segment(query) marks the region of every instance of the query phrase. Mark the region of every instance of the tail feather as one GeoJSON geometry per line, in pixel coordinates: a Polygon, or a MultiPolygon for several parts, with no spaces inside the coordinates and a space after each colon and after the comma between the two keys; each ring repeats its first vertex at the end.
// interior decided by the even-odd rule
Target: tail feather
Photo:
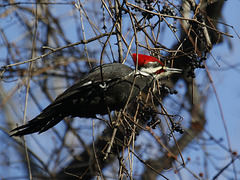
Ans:
{"type": "Polygon", "coordinates": [[[42,128],[39,132],[39,134],[46,131],[60,122],[65,116],[64,117],[60,114],[57,115],[59,116],[56,116],[46,123],[44,127],[42,127],[42,128]]]}
{"type": "Polygon", "coordinates": [[[30,121],[26,124],[18,127],[12,130],[11,132],[15,132],[9,136],[21,136],[37,132],[40,133],[46,131],[60,122],[63,118],[67,116],[67,115],[62,114],[62,111],[59,109],[61,108],[56,108],[49,110],[45,109],[42,113],[30,121]]]}

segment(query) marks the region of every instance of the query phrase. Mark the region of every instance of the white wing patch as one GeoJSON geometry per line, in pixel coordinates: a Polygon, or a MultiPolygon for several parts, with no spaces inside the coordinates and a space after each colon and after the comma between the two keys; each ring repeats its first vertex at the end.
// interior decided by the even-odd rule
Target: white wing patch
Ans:
{"type": "Polygon", "coordinates": [[[86,86],[92,84],[92,81],[89,81],[81,85],[81,87],[86,86]]]}
{"type": "Polygon", "coordinates": [[[99,87],[104,89],[107,88],[107,85],[105,81],[103,84],[99,84],[99,87]]]}

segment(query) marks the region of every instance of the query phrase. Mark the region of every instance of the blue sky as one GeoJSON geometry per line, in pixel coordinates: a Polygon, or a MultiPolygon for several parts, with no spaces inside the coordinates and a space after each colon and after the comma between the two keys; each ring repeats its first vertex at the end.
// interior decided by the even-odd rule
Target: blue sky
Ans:
{"type": "MultiPolygon", "coordinates": [[[[238,151],[240,148],[240,141],[239,143],[240,131],[239,129],[240,125],[240,104],[239,106],[240,98],[240,41],[235,33],[231,28],[227,28],[230,34],[234,36],[234,38],[229,40],[232,45],[232,49],[229,49],[229,45],[225,43],[213,47],[212,53],[215,58],[220,65],[219,68],[211,57],[208,58],[207,62],[211,76],[216,87],[217,91],[223,111],[224,116],[226,121],[230,139],[232,150],[238,151]]],[[[209,132],[217,139],[223,138],[223,143],[227,148],[226,136],[217,102],[211,86],[209,86],[210,91],[208,100],[206,104],[205,111],[206,116],[207,120],[206,130],[209,132]]],[[[224,18],[221,21],[235,27],[236,32],[240,34],[240,19],[239,21],[240,13],[239,9],[240,5],[240,0],[229,0],[225,2],[224,8],[222,13],[224,18]]],[[[185,157],[191,154],[192,159],[197,161],[197,159],[203,157],[199,152],[194,150],[190,148],[184,153],[185,157]]],[[[201,82],[203,77],[206,77],[204,70],[200,69],[196,71],[197,75],[196,81],[201,82]]],[[[15,39],[19,36],[15,31],[17,30],[10,29],[9,32],[10,34],[8,38],[15,39]]],[[[211,146],[209,150],[212,154],[216,148],[215,154],[224,153],[223,151],[218,151],[218,148],[211,146]]],[[[28,143],[34,148],[38,148],[32,138],[28,137],[28,143]]],[[[48,139],[48,134],[43,134],[41,139],[48,139]]],[[[37,110],[30,113],[30,115],[34,116],[38,113],[37,110]]],[[[227,163],[229,159],[222,163],[223,167],[227,163]]],[[[198,166],[193,166],[197,172],[198,170],[198,166]]],[[[44,153],[41,151],[39,154],[44,157],[44,153]]],[[[65,28],[66,32],[70,27],[70,25],[65,28]]],[[[91,121],[87,124],[91,127],[91,121]]],[[[75,35],[69,38],[74,38],[77,36],[75,35]]],[[[4,25],[4,21],[0,26],[4,25]]],[[[49,144],[49,145],[53,147],[53,144],[49,144]]],[[[226,40],[227,36],[223,39],[226,40]]],[[[75,122],[78,123],[84,123],[82,122],[75,122]]],[[[39,135],[33,135],[36,137],[39,135]]]]}

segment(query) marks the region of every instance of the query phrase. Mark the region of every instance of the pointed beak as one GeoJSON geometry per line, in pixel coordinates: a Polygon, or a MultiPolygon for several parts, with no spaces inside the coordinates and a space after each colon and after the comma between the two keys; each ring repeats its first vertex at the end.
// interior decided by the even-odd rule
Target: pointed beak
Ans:
{"type": "Polygon", "coordinates": [[[182,70],[181,69],[173,68],[166,67],[162,67],[162,69],[163,69],[170,74],[177,73],[182,73],[182,70]]]}

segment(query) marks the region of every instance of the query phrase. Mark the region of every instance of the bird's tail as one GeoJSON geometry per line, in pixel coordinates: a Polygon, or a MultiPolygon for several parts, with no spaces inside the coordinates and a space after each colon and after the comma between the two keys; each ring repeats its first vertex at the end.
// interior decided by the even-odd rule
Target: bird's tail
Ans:
{"type": "Polygon", "coordinates": [[[41,114],[40,114],[36,117],[30,121],[26,124],[18,127],[12,130],[11,132],[15,132],[10,136],[21,136],[37,132],[40,133],[41,133],[49,129],[59,123],[63,118],[67,116],[66,114],[63,114],[63,112],[61,109],[61,105],[59,106],[54,106],[54,107],[50,105],[50,106],[44,109],[41,114]]]}

